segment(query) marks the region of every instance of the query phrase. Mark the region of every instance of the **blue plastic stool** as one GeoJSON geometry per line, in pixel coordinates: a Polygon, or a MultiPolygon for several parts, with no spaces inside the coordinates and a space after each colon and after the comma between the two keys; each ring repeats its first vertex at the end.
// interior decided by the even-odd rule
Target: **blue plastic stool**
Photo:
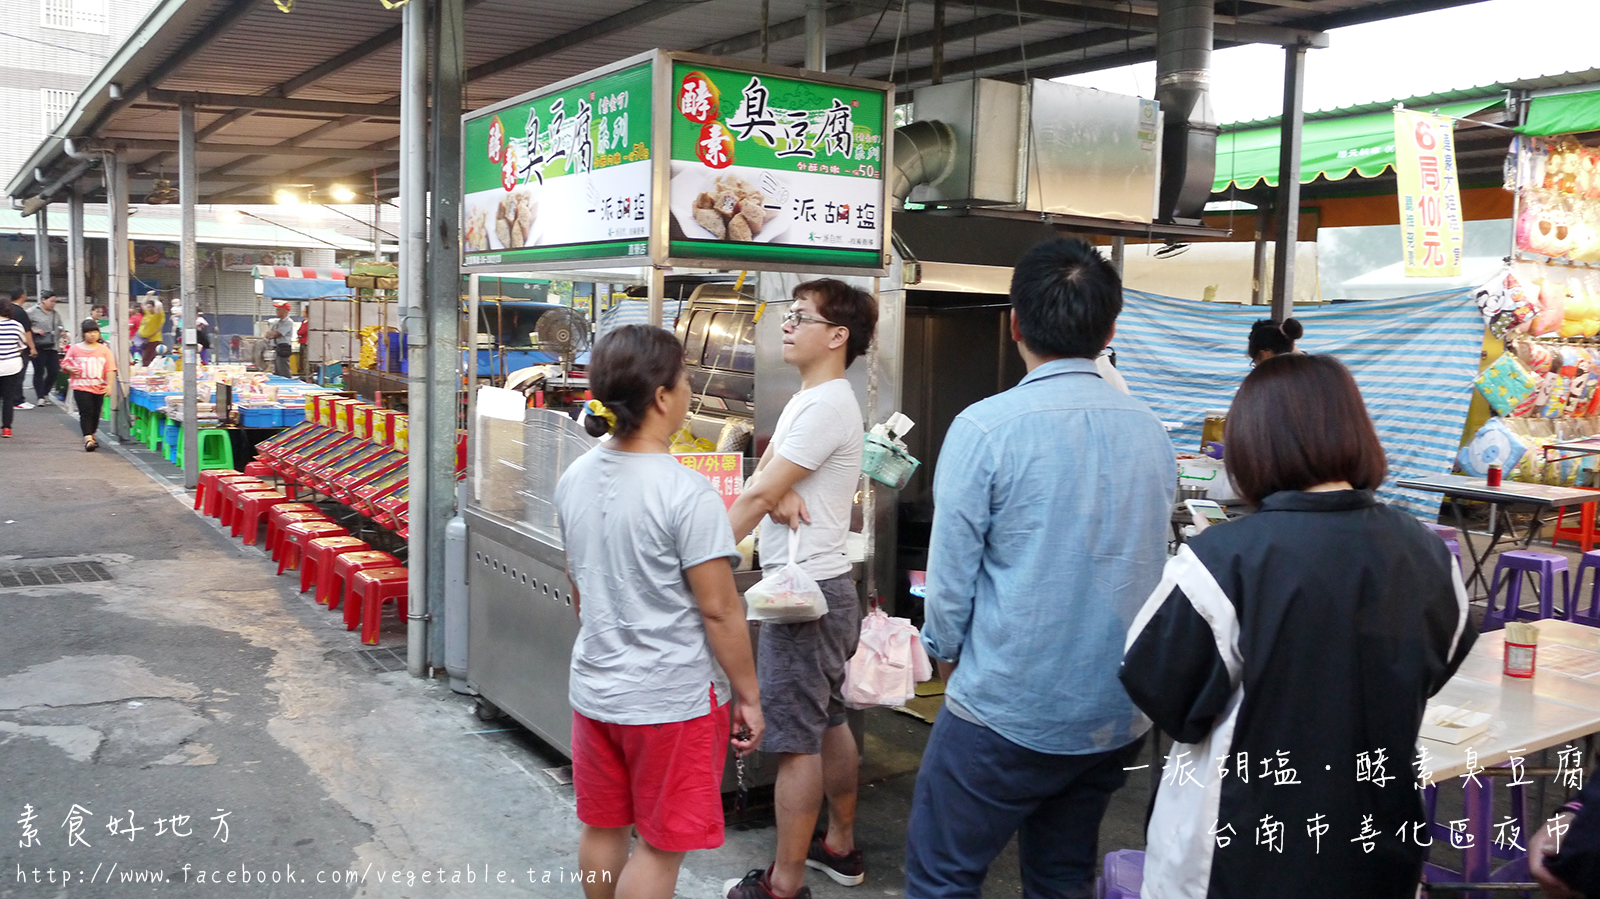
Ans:
{"type": "Polygon", "coordinates": [[[168,422],[162,427],[161,440],[164,454],[169,462],[181,465],[181,443],[182,439],[181,426],[172,422],[168,422]]]}
{"type": "Polygon", "coordinates": [[[1500,554],[1488,595],[1483,631],[1498,630],[1511,620],[1536,620],[1556,617],[1554,601],[1556,595],[1555,574],[1559,571],[1562,577],[1560,618],[1570,618],[1570,572],[1565,556],[1526,550],[1512,550],[1500,554]],[[1539,579],[1538,593],[1539,603],[1537,612],[1520,608],[1521,591],[1524,575],[1537,575],[1539,579]],[[1502,609],[1496,610],[1496,600],[1503,585],[1506,590],[1502,609]]]}
{"type": "Polygon", "coordinates": [[[1447,542],[1458,540],[1458,532],[1455,527],[1436,523],[1425,523],[1424,526],[1431,531],[1447,542]]]}
{"type": "Polygon", "coordinates": [[[1573,622],[1600,628],[1600,550],[1582,553],[1570,592],[1569,619],[1573,622]],[[1587,609],[1583,608],[1581,603],[1584,575],[1587,569],[1595,569],[1595,574],[1592,580],[1587,609]]]}
{"type": "Polygon", "coordinates": [[[1117,850],[1106,854],[1103,863],[1103,874],[1097,886],[1095,895],[1100,899],[1139,899],[1142,887],[1145,853],[1137,850],[1117,850]]]}

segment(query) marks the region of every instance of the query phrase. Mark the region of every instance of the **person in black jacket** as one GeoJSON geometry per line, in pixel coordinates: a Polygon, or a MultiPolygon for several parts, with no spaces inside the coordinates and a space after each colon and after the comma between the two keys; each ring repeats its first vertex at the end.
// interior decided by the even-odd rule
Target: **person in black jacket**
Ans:
{"type": "Polygon", "coordinates": [[[1412,897],[1419,881],[1427,832],[1413,761],[1426,700],[1450,679],[1476,637],[1459,569],[1442,542],[1415,519],[1373,498],[1387,471],[1383,451],[1352,375],[1332,356],[1291,354],[1266,359],[1245,379],[1228,415],[1225,440],[1228,475],[1256,514],[1209,528],[1178,551],[1129,632],[1120,678],[1136,705],[1174,739],[1148,825],[1143,895],[1149,899],[1181,897],[1412,897]]]}

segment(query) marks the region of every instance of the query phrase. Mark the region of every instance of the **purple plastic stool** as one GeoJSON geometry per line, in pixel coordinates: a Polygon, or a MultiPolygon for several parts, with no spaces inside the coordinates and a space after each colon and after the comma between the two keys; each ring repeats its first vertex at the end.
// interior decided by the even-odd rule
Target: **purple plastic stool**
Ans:
{"type": "Polygon", "coordinates": [[[1455,527],[1436,523],[1425,523],[1424,526],[1431,531],[1447,542],[1456,541],[1458,538],[1458,532],[1455,527]]]}
{"type": "Polygon", "coordinates": [[[1145,852],[1136,850],[1117,850],[1106,854],[1103,865],[1103,876],[1097,881],[1096,892],[1097,899],[1139,899],[1142,886],[1145,852]]]}
{"type": "Polygon", "coordinates": [[[1561,600],[1561,618],[1570,618],[1570,571],[1565,557],[1555,554],[1524,550],[1511,550],[1500,554],[1488,596],[1483,631],[1502,629],[1506,623],[1513,620],[1536,620],[1556,617],[1554,601],[1556,595],[1555,574],[1559,571],[1562,577],[1561,600]],[[1537,575],[1539,579],[1537,612],[1520,608],[1522,582],[1525,575],[1537,575]],[[1505,589],[1503,608],[1496,610],[1496,600],[1503,585],[1505,589]]]}
{"type": "Polygon", "coordinates": [[[1574,622],[1600,628],[1600,549],[1582,554],[1573,582],[1570,598],[1570,612],[1569,619],[1574,622]],[[1595,574],[1591,586],[1587,611],[1581,605],[1582,585],[1586,569],[1595,569],[1595,574]]]}
{"type": "MultiPolygon", "coordinates": [[[[1455,557],[1459,569],[1461,566],[1461,556],[1459,543],[1453,539],[1448,539],[1444,541],[1447,550],[1455,557]]],[[[1596,562],[1597,567],[1600,567],[1600,561],[1596,562]]]]}

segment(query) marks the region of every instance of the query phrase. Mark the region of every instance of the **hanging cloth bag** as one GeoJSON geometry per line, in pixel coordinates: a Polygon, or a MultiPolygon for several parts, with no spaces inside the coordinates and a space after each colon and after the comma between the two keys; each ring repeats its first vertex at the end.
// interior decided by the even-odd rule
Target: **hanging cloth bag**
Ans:
{"type": "Polygon", "coordinates": [[[805,573],[798,563],[799,538],[797,529],[790,528],[788,539],[788,562],[771,575],[764,578],[746,591],[747,620],[769,623],[801,623],[817,620],[828,612],[827,600],[814,579],[805,573]]]}
{"type": "Polygon", "coordinates": [[[857,651],[847,665],[843,690],[845,706],[857,709],[879,706],[902,707],[915,696],[915,684],[932,678],[932,668],[916,627],[907,619],[890,617],[876,606],[863,619],[857,651]]]}

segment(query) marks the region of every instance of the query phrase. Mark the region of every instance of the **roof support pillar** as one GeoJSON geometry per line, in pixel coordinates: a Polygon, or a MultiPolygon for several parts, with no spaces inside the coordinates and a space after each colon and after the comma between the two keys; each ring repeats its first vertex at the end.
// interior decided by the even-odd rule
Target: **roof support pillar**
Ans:
{"type": "Polygon", "coordinates": [[[1303,99],[1306,47],[1302,45],[1285,46],[1285,62],[1282,118],[1280,132],[1279,180],[1276,207],[1278,213],[1276,234],[1271,318],[1279,323],[1293,314],[1294,268],[1298,237],[1303,114],[1303,99]]]}
{"type": "MultiPolygon", "coordinates": [[[[434,561],[429,555],[427,501],[430,488],[428,460],[428,335],[425,298],[426,222],[427,35],[428,21],[426,0],[413,0],[404,7],[402,15],[401,184],[400,299],[408,342],[408,407],[410,449],[408,453],[409,515],[408,559],[410,596],[426,598],[427,574],[434,561]]],[[[419,677],[425,673],[427,657],[427,601],[414,601],[408,609],[407,658],[409,674],[419,677]]]]}
{"type": "Polygon", "coordinates": [[[432,68],[429,81],[432,91],[428,249],[427,317],[430,334],[427,379],[427,461],[430,477],[426,499],[428,558],[434,562],[427,567],[428,658],[437,661],[446,659],[445,634],[453,625],[446,617],[446,529],[456,513],[456,441],[461,403],[460,389],[461,277],[460,271],[461,143],[462,90],[464,75],[464,0],[435,0],[433,5],[432,68]]]}
{"type": "Polygon", "coordinates": [[[105,156],[105,170],[108,210],[108,243],[107,290],[111,304],[109,334],[104,336],[116,355],[117,378],[113,390],[113,435],[120,444],[131,441],[131,422],[128,406],[128,387],[131,371],[131,340],[124,338],[129,317],[130,253],[128,238],[128,181],[126,160],[113,151],[105,156]]]}
{"type": "Polygon", "coordinates": [[[826,46],[827,4],[826,0],[807,0],[805,19],[806,37],[806,52],[805,67],[810,70],[819,72],[826,71],[826,46]]]}
{"type": "Polygon", "coordinates": [[[69,187],[68,209],[69,218],[67,254],[68,266],[67,278],[68,294],[69,324],[75,335],[82,318],[91,311],[86,306],[86,258],[84,242],[84,204],[82,191],[74,184],[69,187]]]}
{"type": "Polygon", "coordinates": [[[179,106],[180,278],[180,295],[183,312],[180,323],[181,331],[173,336],[180,340],[183,369],[183,420],[181,428],[184,486],[191,491],[197,487],[199,470],[197,373],[198,357],[194,323],[198,317],[196,215],[197,188],[195,114],[195,105],[192,99],[184,98],[179,106]]]}
{"type": "Polygon", "coordinates": [[[34,245],[37,271],[36,280],[36,298],[43,297],[45,293],[52,289],[48,224],[49,204],[40,207],[35,216],[35,240],[34,245]]]}
{"type": "Polygon", "coordinates": [[[1268,281],[1266,248],[1271,228],[1271,207],[1269,201],[1264,197],[1259,200],[1255,218],[1254,230],[1255,234],[1252,274],[1252,304],[1265,305],[1267,301],[1268,281]]]}

